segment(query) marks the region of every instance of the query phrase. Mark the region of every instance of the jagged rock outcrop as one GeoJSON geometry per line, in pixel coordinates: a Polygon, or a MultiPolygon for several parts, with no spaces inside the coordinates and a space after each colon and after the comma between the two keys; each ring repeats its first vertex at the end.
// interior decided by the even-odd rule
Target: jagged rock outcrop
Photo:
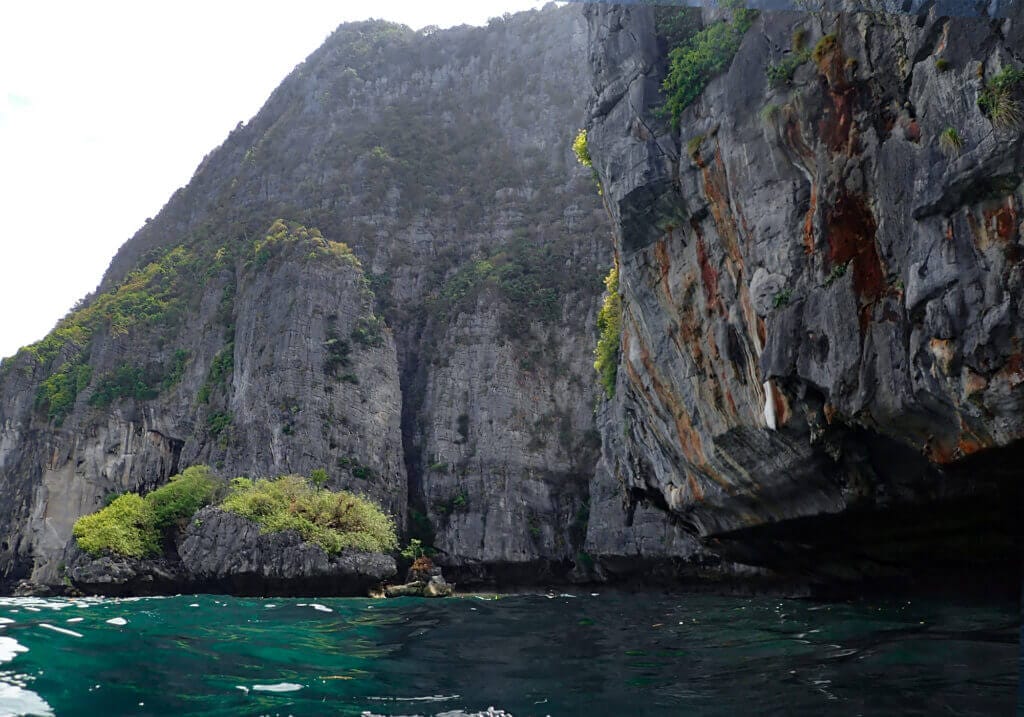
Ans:
{"type": "Polygon", "coordinates": [[[1017,5],[1005,19],[940,17],[927,8],[919,15],[804,13],[761,13],[725,73],[710,82],[673,130],[656,113],[668,57],[651,8],[627,6],[588,7],[595,89],[588,143],[614,220],[624,319],[615,398],[602,413],[603,458],[597,473],[613,475],[633,499],[660,506],[682,527],[721,555],[792,571],[846,577],[899,570],[918,559],[964,564],[1012,559],[1020,497],[1018,460],[1024,435],[1020,306],[1024,140],[1019,129],[995,127],[976,102],[986,83],[1003,68],[1022,65],[1024,17],[1017,5]],[[792,37],[804,39],[808,50],[788,81],[770,84],[766,68],[794,56],[792,37]],[[941,139],[953,127],[960,143],[941,139]]]}
{"type": "Polygon", "coordinates": [[[398,572],[392,556],[345,549],[337,555],[330,555],[319,546],[305,541],[294,531],[264,533],[252,520],[214,507],[206,507],[197,512],[176,539],[176,550],[164,557],[143,559],[108,555],[93,558],[71,543],[67,552],[66,576],[72,587],[90,594],[110,595],[148,595],[187,592],[231,593],[236,595],[315,596],[363,596],[398,572]]]}
{"type": "Polygon", "coordinates": [[[177,548],[183,567],[196,583],[234,594],[363,595],[397,573],[394,559],[386,555],[349,550],[330,556],[319,546],[306,542],[294,531],[263,533],[257,524],[243,517],[209,506],[198,512],[185,530],[177,548]]]}

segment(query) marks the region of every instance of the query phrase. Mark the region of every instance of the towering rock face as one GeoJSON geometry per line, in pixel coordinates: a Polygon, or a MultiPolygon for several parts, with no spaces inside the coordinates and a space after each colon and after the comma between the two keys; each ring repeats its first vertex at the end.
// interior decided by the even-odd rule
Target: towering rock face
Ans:
{"type": "Polygon", "coordinates": [[[204,160],[193,179],[118,252],[100,286],[44,340],[3,363],[0,393],[0,576],[58,583],[73,520],[120,491],[152,489],[180,469],[202,461],[224,475],[259,476],[326,468],[335,486],[370,494],[416,534],[430,539],[459,578],[509,576],[532,579],[569,572],[584,548],[589,484],[600,447],[594,424],[593,321],[603,276],[611,259],[610,229],[589,171],[577,166],[569,147],[590,96],[586,24],[577,7],[544,10],[492,21],[488,27],[416,32],[381,21],[342,26],[274,92],[264,108],[204,160]]]}
{"type": "Polygon", "coordinates": [[[1017,7],[1004,19],[866,14],[761,13],[723,74],[710,82],[672,131],[657,113],[668,54],[651,7],[597,6],[588,8],[596,93],[588,142],[615,224],[623,314],[621,354],[614,399],[601,415],[604,454],[597,474],[614,476],[634,498],[666,509],[680,525],[722,554],[779,568],[864,571],[930,554],[949,560],[983,560],[1012,542],[1020,481],[1019,455],[1024,434],[1021,297],[1024,143],[1019,127],[1003,126],[977,102],[1001,70],[1024,62],[1024,16],[1017,7]],[[794,71],[773,84],[768,77],[787,61],[794,71]],[[795,36],[807,42],[805,55],[789,49],[795,36]],[[964,536],[974,536],[973,556],[964,553],[964,536]]]}

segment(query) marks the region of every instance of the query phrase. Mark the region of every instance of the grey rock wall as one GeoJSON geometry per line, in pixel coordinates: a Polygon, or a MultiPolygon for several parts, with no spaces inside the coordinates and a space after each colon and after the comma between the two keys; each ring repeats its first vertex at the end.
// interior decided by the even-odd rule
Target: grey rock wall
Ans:
{"type": "MultiPolygon", "coordinates": [[[[922,532],[1009,530],[999,506],[1015,498],[1012,485],[1022,435],[1020,295],[1024,145],[1019,129],[995,127],[976,102],[985,82],[1003,68],[1022,65],[1022,16],[1015,9],[1003,20],[879,14],[761,13],[730,65],[684,113],[675,132],[655,112],[667,62],[650,7],[598,6],[588,8],[594,81],[590,146],[614,220],[624,309],[622,347],[614,405],[602,412],[603,467],[628,493],[667,510],[688,534],[706,539],[740,534],[766,548],[780,535],[752,530],[786,525],[826,536],[829,523],[797,521],[916,505],[922,532]],[[835,45],[799,66],[790,85],[771,87],[765,69],[787,56],[795,30],[805,31],[808,49],[830,34],[835,45]],[[991,519],[965,518],[959,526],[928,527],[929,508],[952,500],[985,501],[991,519]],[[964,141],[959,151],[944,150],[939,137],[950,126],[964,141]]],[[[740,557],[757,560],[756,546],[740,557]]]]}

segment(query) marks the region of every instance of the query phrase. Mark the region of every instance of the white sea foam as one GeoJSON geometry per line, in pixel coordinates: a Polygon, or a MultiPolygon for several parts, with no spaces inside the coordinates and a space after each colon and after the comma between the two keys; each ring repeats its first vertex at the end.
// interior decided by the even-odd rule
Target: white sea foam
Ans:
{"type": "Polygon", "coordinates": [[[15,620],[8,618],[0,617],[0,625],[14,624],[15,620]]]}
{"type": "Polygon", "coordinates": [[[122,626],[126,625],[128,621],[121,617],[118,617],[107,620],[106,623],[117,626],[122,626]]]}
{"type": "Polygon", "coordinates": [[[36,717],[53,717],[54,713],[50,705],[36,693],[19,686],[0,682],[0,715],[32,715],[36,717]]]}
{"type": "Polygon", "coordinates": [[[310,604],[310,607],[318,611],[325,612],[334,612],[331,608],[321,604],[310,604]]]}
{"type": "Polygon", "coordinates": [[[81,617],[74,617],[76,618],[71,618],[66,621],[69,623],[77,623],[81,622],[85,619],[81,617]]]}
{"type": "Polygon", "coordinates": [[[282,693],[287,692],[292,692],[301,690],[305,686],[295,683],[276,683],[278,684],[266,685],[253,685],[253,691],[282,693]]]}
{"type": "Polygon", "coordinates": [[[59,627],[54,626],[46,623],[40,623],[39,626],[40,627],[56,632],[79,638],[83,638],[83,635],[74,631],[59,627]]]}
{"type": "Polygon", "coordinates": [[[8,662],[14,659],[17,654],[27,652],[28,648],[25,647],[12,638],[0,636],[0,664],[8,662]]]}

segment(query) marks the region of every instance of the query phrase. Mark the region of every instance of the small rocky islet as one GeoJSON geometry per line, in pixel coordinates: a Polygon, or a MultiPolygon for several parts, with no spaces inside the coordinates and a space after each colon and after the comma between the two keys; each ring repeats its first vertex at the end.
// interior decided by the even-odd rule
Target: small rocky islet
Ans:
{"type": "MultiPolygon", "coordinates": [[[[225,593],[243,596],[362,596],[366,595],[444,597],[453,590],[416,540],[412,545],[416,556],[403,585],[392,585],[397,572],[398,545],[393,521],[369,500],[344,492],[324,489],[322,472],[311,479],[286,475],[274,480],[220,479],[206,466],[195,466],[172,478],[167,485],[145,496],[121,495],[100,511],[79,520],[65,552],[64,592],[71,594],[133,596],[193,593],[225,593]]],[[[49,589],[26,582],[17,591],[22,594],[45,594],[49,589]]]]}

